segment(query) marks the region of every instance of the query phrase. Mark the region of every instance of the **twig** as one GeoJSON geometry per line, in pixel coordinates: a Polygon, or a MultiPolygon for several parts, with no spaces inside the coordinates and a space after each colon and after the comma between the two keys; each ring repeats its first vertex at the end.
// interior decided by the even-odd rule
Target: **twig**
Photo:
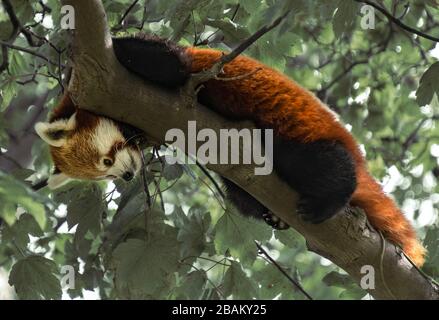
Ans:
{"type": "Polygon", "coordinates": [[[384,259],[386,247],[386,241],[381,231],[378,231],[378,232],[380,236],[382,245],[382,249],[380,257],[380,273],[384,286],[388,292],[391,297],[395,300],[397,300],[393,293],[389,287],[386,281],[384,274],[384,259]]]}
{"type": "MultiPolygon", "coordinates": [[[[27,48],[22,47],[11,44],[2,40],[0,40],[0,45],[8,47],[8,48],[24,52],[32,55],[36,57],[40,58],[53,65],[57,66],[60,64],[57,62],[55,62],[51,60],[43,55],[39,53],[34,51],[27,48]]],[[[63,67],[65,67],[65,65],[60,65],[63,67]]]]}
{"type": "Polygon", "coordinates": [[[404,6],[404,10],[400,17],[396,19],[400,20],[403,19],[408,12],[410,7],[410,3],[406,3],[404,6]]]}
{"type": "Polygon", "coordinates": [[[140,0],[135,0],[128,8],[123,15],[119,21],[119,25],[123,25],[122,24],[124,20],[130,12],[139,1],[140,0]]]}
{"type": "Polygon", "coordinates": [[[10,156],[6,153],[1,152],[1,149],[0,152],[0,157],[2,157],[13,164],[17,169],[22,169],[22,167],[20,163],[15,159],[10,156]]]}
{"type": "Polygon", "coordinates": [[[220,81],[225,81],[223,82],[232,81],[241,80],[245,78],[249,77],[261,70],[262,70],[262,67],[259,67],[247,73],[233,77],[223,77],[215,76],[214,79],[220,81]]]}
{"type": "Polygon", "coordinates": [[[263,248],[256,240],[255,243],[259,251],[266,256],[269,261],[290,281],[302,294],[306,296],[308,300],[313,300],[313,299],[303,288],[300,284],[299,282],[294,279],[276,262],[263,248]]]}
{"type": "MultiPolygon", "coordinates": [[[[210,173],[196,158],[189,155],[188,156],[190,157],[194,160],[196,164],[199,168],[213,184],[220,195],[224,200],[225,196],[225,195],[221,188],[218,184],[216,180],[214,179],[210,173]]],[[[166,148],[170,148],[171,147],[167,144],[165,143],[163,144],[166,148]]]]}
{"type": "Polygon", "coordinates": [[[369,5],[380,11],[380,12],[386,16],[386,17],[390,22],[395,24],[401,28],[405,30],[415,34],[421,37],[425,38],[434,42],[439,42],[439,38],[437,38],[433,36],[413,28],[405,24],[399,19],[395,17],[384,8],[379,5],[378,4],[368,0],[354,0],[355,2],[368,4],[369,5]]]}
{"type": "Polygon", "coordinates": [[[358,61],[352,62],[348,67],[334,78],[331,82],[321,89],[318,91],[324,93],[337,83],[344,77],[356,66],[369,63],[369,60],[360,60],[358,61]]]}
{"type": "Polygon", "coordinates": [[[32,185],[31,189],[35,191],[37,191],[43,188],[48,185],[48,179],[46,178],[38,182],[33,185],[32,185]]]}
{"type": "Polygon", "coordinates": [[[422,127],[427,121],[431,119],[432,118],[425,118],[421,120],[415,128],[406,139],[402,144],[402,150],[400,155],[399,160],[402,160],[404,157],[407,151],[410,147],[412,144],[416,142],[417,136],[422,127]]]}
{"type": "Polygon", "coordinates": [[[344,77],[356,66],[369,63],[371,55],[376,55],[385,51],[391,39],[393,34],[393,30],[391,28],[386,38],[381,42],[375,46],[364,52],[364,54],[367,58],[360,60],[352,62],[346,69],[339,74],[328,84],[319,90],[318,89],[317,95],[321,100],[326,101],[326,95],[327,91],[340,81],[344,77]]]}
{"type": "Polygon", "coordinates": [[[225,196],[225,195],[221,188],[218,184],[217,182],[212,176],[206,168],[197,161],[196,162],[197,165],[204,174],[212,183],[215,187],[217,191],[224,200],[225,196]]]}
{"type": "Polygon", "coordinates": [[[143,187],[143,191],[145,195],[146,199],[146,206],[144,215],[145,221],[145,226],[146,236],[148,237],[149,233],[148,232],[148,212],[152,205],[151,200],[151,195],[149,191],[148,185],[145,172],[145,160],[143,152],[140,148],[138,144],[137,147],[141,155],[141,160],[142,164],[141,175],[143,187]]]}
{"type": "Polygon", "coordinates": [[[62,55],[66,50],[66,48],[62,49],[56,46],[49,40],[44,37],[38,35],[31,31],[29,31],[32,35],[41,41],[41,42],[46,43],[54,50],[57,52],[58,58],[58,75],[56,76],[54,75],[48,70],[49,75],[55,79],[56,79],[61,88],[62,92],[64,92],[65,88],[62,79],[62,69],[63,71],[62,62],[62,55]]]}
{"type": "Polygon", "coordinates": [[[8,54],[8,47],[4,45],[1,46],[2,52],[2,64],[0,66],[0,73],[7,69],[8,65],[9,65],[8,54]]]}
{"type": "Polygon", "coordinates": [[[265,34],[280,24],[283,20],[291,11],[287,11],[287,12],[275,20],[269,25],[263,27],[256,32],[244,41],[241,44],[228,54],[223,54],[221,58],[218,62],[214,63],[210,69],[199,72],[192,75],[189,79],[186,86],[183,89],[183,93],[188,97],[192,98],[191,101],[196,101],[195,97],[200,89],[201,89],[200,85],[205,82],[216,77],[223,69],[223,67],[234,59],[251,45],[257,40],[265,34]]]}
{"type": "Polygon", "coordinates": [[[36,43],[33,38],[31,32],[22,25],[19,20],[15,13],[12,5],[9,0],[2,0],[2,3],[4,8],[7,13],[14,28],[10,38],[11,38],[15,37],[18,33],[22,33],[26,39],[29,45],[33,47],[37,47],[41,46],[42,43],[36,43]]]}

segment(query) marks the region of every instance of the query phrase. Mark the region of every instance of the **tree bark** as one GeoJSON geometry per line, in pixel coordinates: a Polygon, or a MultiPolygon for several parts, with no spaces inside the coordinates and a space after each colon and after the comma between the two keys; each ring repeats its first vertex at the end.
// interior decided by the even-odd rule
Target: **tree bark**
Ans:
{"type": "MultiPolygon", "coordinates": [[[[87,110],[125,122],[144,130],[154,141],[163,142],[168,129],[178,128],[186,132],[188,121],[196,119],[198,131],[204,128],[213,129],[216,133],[225,128],[253,128],[253,123],[230,121],[201,105],[190,108],[180,94],[167,92],[149,85],[123,68],[117,61],[114,55],[104,9],[100,0],[62,0],[63,4],[72,5],[75,9],[75,28],[72,46],[74,70],[68,90],[76,103],[87,110]]],[[[364,216],[348,208],[332,219],[319,225],[314,225],[303,222],[295,213],[296,209],[297,194],[275,174],[264,176],[255,176],[253,165],[216,165],[210,164],[208,168],[233,181],[252,195],[282,219],[304,236],[311,250],[329,259],[350,274],[359,284],[363,275],[360,271],[364,265],[371,265],[375,271],[375,289],[367,290],[376,299],[439,299],[439,288],[418,271],[392,243],[382,241],[380,235],[367,224],[364,216]]]]}

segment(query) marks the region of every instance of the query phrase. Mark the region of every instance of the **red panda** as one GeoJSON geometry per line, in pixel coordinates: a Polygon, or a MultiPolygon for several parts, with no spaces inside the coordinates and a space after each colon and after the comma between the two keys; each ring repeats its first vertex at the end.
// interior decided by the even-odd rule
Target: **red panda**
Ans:
{"type": "Polygon", "coordinates": [[[42,139],[50,145],[51,156],[55,165],[54,173],[48,178],[48,186],[53,189],[62,185],[71,178],[97,180],[122,178],[128,182],[141,170],[141,161],[140,152],[134,142],[134,137],[138,135],[138,130],[110,119],[97,116],[85,110],[75,107],[68,95],[66,95],[54,111],[47,123],[40,122],[35,125],[36,132],[42,139]]]}
{"type": "MultiPolygon", "coordinates": [[[[298,210],[304,220],[314,223],[319,223],[328,219],[348,204],[364,209],[371,224],[389,240],[400,246],[416,265],[421,266],[424,261],[425,250],[417,239],[415,231],[391,198],[384,193],[381,187],[368,172],[366,162],[354,138],[339,121],[333,112],[310,92],[280,73],[248,57],[241,55],[226,65],[220,77],[238,80],[224,81],[216,79],[205,82],[198,95],[199,102],[228,118],[252,120],[258,128],[274,130],[274,171],[300,195],[298,210]]],[[[37,124],[36,128],[39,135],[51,145],[52,157],[59,176],[86,179],[99,179],[109,177],[123,177],[126,168],[135,175],[139,168],[138,152],[123,140],[120,128],[111,120],[96,116],[73,106],[67,95],[49,123],[37,124]],[[104,164],[106,158],[111,159],[115,169],[104,164]],[[72,119],[65,115],[70,115],[76,109],[76,117],[72,119]],[[115,125],[104,125],[105,120],[115,125]],[[131,166],[125,166],[129,157],[131,166]],[[119,153],[127,147],[125,155],[119,153]]],[[[151,83],[170,89],[176,89],[184,84],[190,75],[209,68],[222,57],[221,51],[191,47],[186,48],[155,37],[144,36],[140,37],[113,39],[113,47],[119,62],[129,70],[151,83]]],[[[232,182],[223,178],[228,197],[242,214],[265,220],[274,227],[283,228],[284,224],[255,199],[232,182]]],[[[59,181],[54,181],[51,185],[57,185],[59,181]]]]}

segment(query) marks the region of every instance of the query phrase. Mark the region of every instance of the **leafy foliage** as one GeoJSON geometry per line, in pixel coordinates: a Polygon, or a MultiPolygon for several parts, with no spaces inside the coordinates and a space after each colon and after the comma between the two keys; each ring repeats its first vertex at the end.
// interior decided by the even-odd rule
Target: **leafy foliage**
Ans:
{"type": "MultiPolygon", "coordinates": [[[[205,174],[195,166],[169,165],[161,163],[165,150],[145,150],[145,179],[154,206],[148,207],[144,185],[141,176],[130,183],[71,183],[53,193],[45,188],[35,193],[30,186],[49,174],[51,165],[47,147],[32,134],[33,123],[54,107],[68,79],[68,36],[60,27],[61,7],[59,0],[29,1],[11,1],[16,15],[35,43],[31,45],[24,34],[16,31],[7,12],[0,7],[0,40],[22,50],[0,45],[0,132],[0,233],[0,266],[9,272],[9,281],[19,299],[51,299],[88,297],[90,293],[99,298],[210,299],[300,299],[304,298],[280,272],[259,255],[254,240],[261,242],[290,276],[300,281],[305,289],[315,298],[360,299],[366,294],[345,275],[327,261],[307,251],[303,239],[293,231],[273,231],[264,224],[242,218],[223,199],[205,174]],[[61,266],[72,266],[75,272],[75,288],[61,288],[61,266]]],[[[341,116],[364,148],[371,170],[418,226],[430,254],[424,270],[430,275],[439,278],[437,211],[438,197],[439,118],[439,80],[438,48],[434,42],[401,30],[377,12],[375,29],[361,29],[361,4],[352,0],[307,1],[235,0],[160,0],[140,1],[131,8],[132,0],[103,0],[112,34],[122,36],[141,31],[167,37],[186,45],[208,46],[228,50],[287,10],[291,11],[288,19],[248,48],[247,54],[284,73],[311,90],[341,116]]],[[[382,4],[404,23],[437,37],[439,32],[436,1],[409,1],[410,10],[406,10],[403,2],[384,0],[382,4]]]]}
{"type": "Polygon", "coordinates": [[[58,279],[55,275],[57,274],[57,266],[53,261],[39,256],[28,256],[28,257],[18,260],[14,265],[10,273],[9,283],[14,286],[18,295],[22,299],[59,299],[61,296],[61,287],[58,279]]]}

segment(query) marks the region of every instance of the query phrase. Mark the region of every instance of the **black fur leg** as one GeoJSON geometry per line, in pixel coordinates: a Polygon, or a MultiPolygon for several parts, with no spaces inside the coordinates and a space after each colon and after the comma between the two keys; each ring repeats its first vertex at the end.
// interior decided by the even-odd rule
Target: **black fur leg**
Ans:
{"type": "Polygon", "coordinates": [[[225,188],[227,199],[232,202],[239,212],[245,216],[254,218],[258,219],[262,219],[269,225],[276,229],[286,229],[290,227],[284,222],[270,211],[253,197],[245,191],[229,180],[225,178],[222,178],[225,188]]]}
{"type": "Polygon", "coordinates": [[[168,88],[177,88],[183,85],[189,77],[189,62],[185,52],[185,48],[154,36],[146,35],[138,35],[135,37],[117,38],[113,38],[113,46],[115,54],[118,60],[125,68],[156,85],[168,88]]]}
{"type": "Polygon", "coordinates": [[[274,168],[281,178],[300,194],[301,198],[298,207],[298,212],[302,215],[304,220],[314,223],[320,223],[330,218],[347,204],[356,187],[355,165],[351,156],[347,150],[339,143],[327,141],[318,141],[304,144],[299,142],[287,141],[279,138],[275,138],[274,145],[274,168]]]}

